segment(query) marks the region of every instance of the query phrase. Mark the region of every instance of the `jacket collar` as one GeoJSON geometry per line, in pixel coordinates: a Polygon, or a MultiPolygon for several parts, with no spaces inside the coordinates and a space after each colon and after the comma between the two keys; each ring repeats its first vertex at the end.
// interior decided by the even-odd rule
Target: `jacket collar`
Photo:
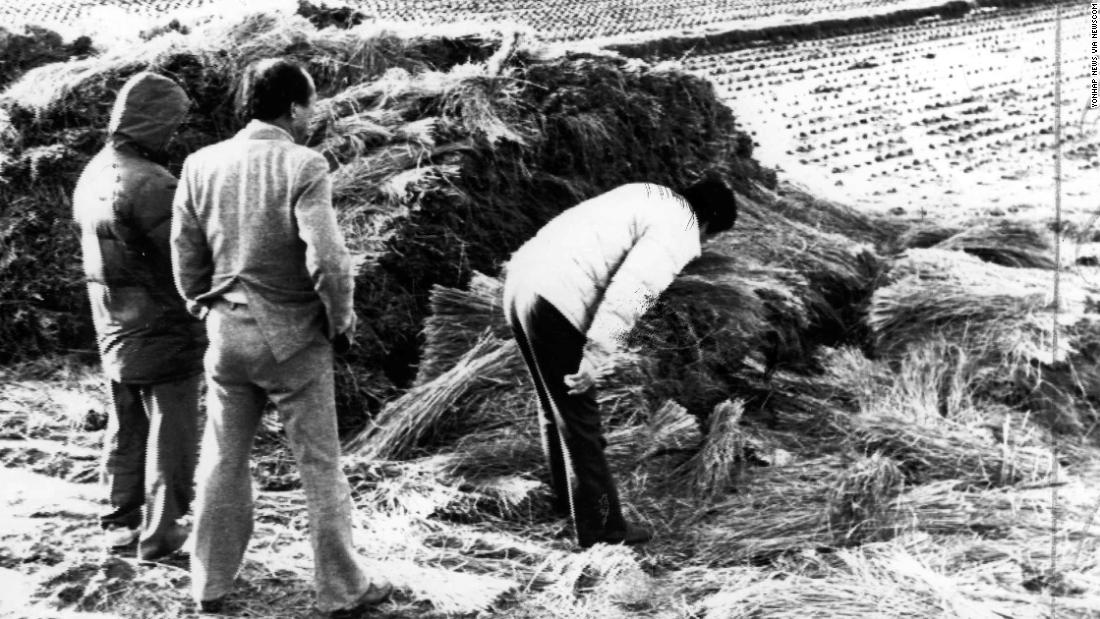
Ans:
{"type": "Polygon", "coordinates": [[[255,119],[253,119],[242,129],[237,133],[237,137],[242,139],[261,140],[283,140],[293,142],[295,141],[291,134],[276,125],[255,119]]]}

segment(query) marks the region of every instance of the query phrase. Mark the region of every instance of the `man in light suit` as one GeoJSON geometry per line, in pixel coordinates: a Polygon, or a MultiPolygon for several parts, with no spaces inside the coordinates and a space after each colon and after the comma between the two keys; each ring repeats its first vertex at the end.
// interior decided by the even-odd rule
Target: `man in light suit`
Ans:
{"type": "Polygon", "coordinates": [[[235,137],[200,150],[185,161],[175,199],[171,240],[176,284],[193,314],[205,318],[210,347],[205,359],[208,393],[208,418],[199,458],[192,580],[193,594],[204,612],[217,612],[223,605],[243,558],[253,525],[249,451],[267,400],[277,409],[299,467],[307,499],[318,611],[329,617],[359,617],[390,594],[388,583],[372,583],[361,569],[352,545],[350,488],[340,466],[333,378],[333,341],[348,341],[355,327],[351,263],[332,205],[327,162],[323,156],[301,145],[317,94],[311,78],[300,66],[285,60],[269,59],[251,66],[239,92],[248,124],[235,137]]]}

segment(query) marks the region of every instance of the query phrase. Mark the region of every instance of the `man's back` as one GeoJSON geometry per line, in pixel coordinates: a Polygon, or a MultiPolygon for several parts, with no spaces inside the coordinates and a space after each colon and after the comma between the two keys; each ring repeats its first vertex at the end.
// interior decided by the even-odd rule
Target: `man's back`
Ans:
{"type": "Polygon", "coordinates": [[[350,260],[332,210],[327,162],[321,155],[294,143],[289,134],[272,124],[254,121],[233,138],[201,150],[186,160],[176,198],[176,211],[179,218],[176,244],[178,285],[189,302],[207,305],[225,294],[244,294],[277,357],[284,358],[301,348],[325,322],[327,309],[330,331],[345,329],[351,310],[351,286],[350,260]]]}
{"type": "Polygon", "coordinates": [[[388,585],[372,583],[359,564],[352,538],[352,505],[349,485],[340,465],[333,369],[334,342],[345,342],[354,331],[350,261],[333,209],[327,163],[323,157],[295,144],[294,137],[306,133],[316,99],[316,89],[308,73],[297,64],[278,58],[261,60],[248,67],[238,88],[240,112],[252,120],[235,138],[196,153],[186,161],[174,205],[172,240],[175,280],[193,312],[205,315],[210,344],[205,365],[208,388],[207,425],[200,459],[191,571],[192,593],[203,612],[218,612],[233,587],[253,530],[251,481],[248,464],[252,441],[268,403],[279,413],[290,449],[300,468],[314,558],[318,616],[357,617],[389,595],[388,585]]]}
{"type": "Polygon", "coordinates": [[[638,314],[636,307],[643,304],[645,293],[659,292],[685,264],[700,254],[699,232],[690,208],[684,199],[665,187],[646,183],[624,185],[585,201],[559,214],[541,228],[537,234],[513,254],[508,266],[509,276],[505,286],[505,297],[536,293],[551,303],[583,333],[588,333],[601,307],[628,315],[638,314]],[[615,278],[637,284],[608,297],[609,286],[615,278]]]}
{"type": "Polygon", "coordinates": [[[201,325],[186,313],[182,299],[171,284],[169,234],[172,200],[177,181],[166,169],[149,158],[159,150],[177,128],[187,109],[187,97],[181,88],[169,79],[149,72],[134,76],[115,102],[106,146],[85,166],[73,194],[73,216],[80,227],[84,271],[104,371],[115,382],[154,384],[200,373],[205,344],[201,325]]]}

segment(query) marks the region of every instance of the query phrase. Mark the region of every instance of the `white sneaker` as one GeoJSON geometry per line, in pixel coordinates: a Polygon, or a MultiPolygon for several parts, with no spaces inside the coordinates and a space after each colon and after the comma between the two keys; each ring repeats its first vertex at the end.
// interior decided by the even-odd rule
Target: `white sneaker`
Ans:
{"type": "Polygon", "coordinates": [[[104,533],[104,544],[107,548],[112,549],[125,548],[133,545],[137,542],[139,535],[139,530],[121,526],[107,528],[104,533]]]}

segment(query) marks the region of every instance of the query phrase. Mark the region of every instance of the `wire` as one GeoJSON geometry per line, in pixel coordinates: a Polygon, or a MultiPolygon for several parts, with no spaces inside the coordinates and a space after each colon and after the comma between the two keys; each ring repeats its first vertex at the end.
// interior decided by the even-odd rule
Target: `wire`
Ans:
{"type": "MultiPolygon", "coordinates": [[[[1061,279],[1062,199],[1061,116],[1062,98],[1061,94],[1062,68],[1062,19],[1061,2],[1055,4],[1055,19],[1054,118],[1055,232],[1055,266],[1053,276],[1053,298],[1052,365],[1056,363],[1058,358],[1061,279]]],[[[1057,576],[1058,557],[1059,505],[1058,475],[1059,445],[1057,434],[1052,428],[1051,434],[1051,469],[1053,477],[1051,487],[1051,541],[1050,592],[1051,618],[1056,617],[1057,603],[1056,588],[1053,581],[1057,576]]]]}

